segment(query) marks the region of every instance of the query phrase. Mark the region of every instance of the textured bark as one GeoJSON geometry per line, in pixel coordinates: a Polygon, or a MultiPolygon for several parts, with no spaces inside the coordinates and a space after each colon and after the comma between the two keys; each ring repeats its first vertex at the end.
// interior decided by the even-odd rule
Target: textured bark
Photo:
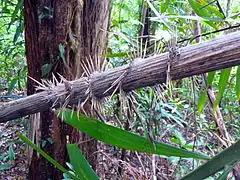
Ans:
{"type": "MultiPolygon", "coordinates": [[[[89,78],[82,78],[69,82],[72,88],[70,92],[70,104],[76,104],[80,101],[84,101],[86,97],[86,92],[89,87],[89,80],[90,82],[92,94],[97,98],[101,98],[109,95],[113,92],[115,88],[111,88],[109,91],[105,92],[123,73],[128,72],[122,80],[122,89],[127,92],[140,87],[144,87],[166,82],[166,72],[168,56],[168,52],[164,54],[152,57],[139,61],[134,62],[130,69],[128,65],[126,65],[100,73],[95,72],[89,78]]],[[[193,45],[180,49],[181,53],[178,61],[172,64],[171,76],[173,80],[200,74],[234,66],[240,64],[240,33],[234,33],[216,38],[212,40],[193,45]]],[[[69,93],[68,89],[66,88],[64,84],[60,84],[56,87],[50,88],[50,89],[28,97],[0,105],[0,122],[4,122],[48,109],[52,106],[56,100],[59,104],[55,106],[57,107],[65,102],[65,98],[69,93]]]]}
{"type": "MultiPolygon", "coordinates": [[[[41,70],[42,62],[43,62],[40,56],[40,51],[38,37],[39,39],[39,33],[38,12],[38,6],[37,1],[31,1],[25,0],[24,3],[24,8],[25,30],[26,52],[26,53],[28,68],[28,76],[32,77],[38,81],[41,79],[41,70]]],[[[47,161],[38,160],[39,158],[34,150],[33,154],[30,154],[31,157],[29,157],[30,162],[29,170],[29,174],[28,178],[31,179],[37,179],[38,175],[40,177],[40,165],[41,167],[41,171],[46,172],[48,168],[45,168],[51,165],[46,162],[47,161]]],[[[33,129],[39,129],[40,127],[36,127],[36,125],[34,119],[30,122],[30,132],[29,136],[36,144],[37,138],[33,129]]],[[[29,78],[28,77],[27,88],[27,94],[30,95],[35,93],[35,89],[34,86],[37,85],[36,83],[29,78]]],[[[48,146],[47,146],[43,149],[47,152],[49,152],[48,146]]],[[[38,124],[41,126],[41,122],[38,124]]],[[[39,136],[41,135],[36,135],[39,136]]]]}
{"type": "MultiPolygon", "coordinates": [[[[33,78],[39,81],[41,77],[41,67],[45,64],[51,64],[51,70],[44,78],[50,79],[52,74],[59,73],[69,80],[72,80],[83,75],[84,72],[82,66],[84,64],[93,64],[97,66],[85,67],[98,71],[103,63],[103,55],[105,51],[107,42],[107,31],[109,19],[109,0],[97,1],[99,0],[72,0],[68,1],[58,0],[45,0],[41,1],[37,0],[33,1],[29,0],[25,0],[24,3],[25,14],[26,42],[27,49],[26,53],[28,62],[29,75],[33,78]],[[60,46],[64,47],[64,59],[60,53],[60,46]],[[90,58],[93,59],[91,63],[87,62],[90,58]]],[[[86,141],[86,136],[81,136],[80,140],[76,133],[71,133],[72,129],[63,124],[47,107],[42,111],[39,120],[41,122],[36,124],[36,118],[31,121],[32,134],[36,133],[35,129],[39,129],[41,133],[40,142],[44,141],[47,143],[43,148],[46,152],[52,155],[60,164],[65,165],[66,159],[66,135],[69,135],[72,143],[82,141],[86,141]],[[47,139],[52,138],[54,142],[53,147],[47,139]]],[[[52,168],[52,166],[40,157],[33,153],[30,166],[29,179],[61,179],[62,173],[52,168]]],[[[89,141],[86,145],[82,145],[84,154],[93,166],[96,166],[96,157],[91,155],[96,151],[96,141],[89,141]]],[[[29,95],[34,93],[33,81],[29,79],[28,87],[29,95]]],[[[88,107],[87,105],[84,110],[90,114],[88,107]]],[[[32,138],[36,135],[30,135],[32,138]]]]}
{"type": "MultiPolygon", "coordinates": [[[[100,56],[105,53],[107,42],[107,32],[109,20],[110,4],[109,0],[104,0],[100,1],[96,0],[83,0],[81,3],[81,7],[75,10],[75,13],[72,19],[72,23],[70,27],[69,37],[69,41],[74,44],[67,48],[67,59],[70,59],[69,62],[70,69],[72,70],[70,79],[74,79],[78,78],[82,76],[87,76],[83,68],[83,64],[89,71],[100,71],[104,60],[104,56],[100,56]],[[70,60],[73,54],[75,56],[73,60],[70,60]]],[[[96,168],[97,160],[97,154],[95,153],[97,150],[97,141],[83,134],[78,134],[80,133],[73,129],[70,138],[70,143],[78,143],[81,150],[87,159],[94,169],[96,168]]],[[[89,100],[84,107],[84,111],[90,116],[94,116],[90,109],[91,103],[89,100]]]]}
{"type": "MultiPolygon", "coordinates": [[[[83,63],[90,72],[97,71],[101,71],[103,65],[104,59],[103,54],[105,54],[107,43],[107,31],[109,23],[110,9],[110,0],[83,0],[83,6],[81,20],[80,34],[78,35],[79,39],[78,48],[79,52],[78,54],[81,61],[75,61],[75,64],[73,65],[74,71],[74,77],[78,78],[84,74],[84,70],[82,69],[83,63]]],[[[88,136],[82,133],[80,134],[74,130],[70,139],[71,143],[82,142],[79,146],[84,155],[91,165],[93,169],[96,169],[97,163],[97,141],[88,136]]],[[[91,101],[88,101],[84,107],[85,112],[90,116],[95,116],[95,114],[91,109],[91,101]]]]}
{"type": "MultiPolygon", "coordinates": [[[[25,28],[26,50],[26,54],[28,66],[28,75],[39,81],[42,77],[41,68],[44,64],[51,64],[52,68],[51,72],[55,73],[57,72],[68,76],[61,60],[57,60],[57,56],[59,56],[59,44],[65,44],[69,21],[68,20],[70,15],[68,10],[73,8],[77,4],[72,1],[55,0],[51,1],[46,0],[42,1],[37,0],[33,1],[29,0],[24,0],[24,12],[25,28]]],[[[65,146],[65,139],[64,133],[62,133],[64,127],[58,119],[54,116],[52,112],[46,109],[40,113],[39,119],[32,118],[29,137],[37,137],[33,141],[39,145],[41,145],[43,141],[47,143],[42,147],[44,151],[51,155],[64,166],[65,164],[66,155],[65,146]],[[53,138],[54,146],[48,141],[49,138],[53,138]],[[40,142],[35,142],[37,138],[40,142]],[[36,123],[36,121],[40,121],[40,123],[36,123]]],[[[43,158],[37,155],[34,151],[30,159],[29,174],[28,179],[60,179],[62,175],[60,172],[56,171],[54,167],[43,158]]],[[[34,85],[38,85],[28,77],[28,95],[34,93],[34,85]]],[[[49,74],[44,77],[49,79],[49,74]]]]}
{"type": "MultiPolygon", "coordinates": [[[[29,3],[29,1],[24,1],[24,10],[25,28],[26,54],[28,67],[28,76],[33,77],[38,81],[41,79],[41,62],[39,49],[38,38],[39,33],[38,32],[38,23],[36,23],[38,18],[37,13],[36,11],[32,11],[38,9],[36,8],[37,4],[36,1],[32,1],[32,3],[29,3]]],[[[29,168],[29,176],[31,176],[31,172],[36,172],[36,174],[39,174],[38,163],[39,162],[35,160],[38,159],[37,154],[34,150],[33,154],[31,149],[31,152],[28,158],[31,163],[30,167],[29,168]]],[[[30,95],[35,93],[35,88],[33,87],[37,84],[29,78],[27,80],[27,95],[30,95]]],[[[31,130],[34,129],[34,123],[30,121],[30,138],[34,141],[32,142],[36,143],[36,139],[31,130]]]]}

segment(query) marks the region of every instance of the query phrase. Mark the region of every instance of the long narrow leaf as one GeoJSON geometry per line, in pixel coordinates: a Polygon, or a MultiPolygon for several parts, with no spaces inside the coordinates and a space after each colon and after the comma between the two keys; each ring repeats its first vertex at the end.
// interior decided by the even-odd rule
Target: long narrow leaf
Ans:
{"type": "MultiPolygon", "coordinates": [[[[198,104],[197,106],[199,115],[201,113],[203,109],[207,99],[207,93],[205,88],[201,93],[198,100],[198,104]]],[[[213,72],[209,72],[207,75],[207,88],[208,88],[212,85],[215,75],[216,71],[211,71],[213,72]]]]}
{"type": "Polygon", "coordinates": [[[235,163],[239,160],[240,160],[240,141],[238,141],[238,142],[226,149],[214,157],[209,161],[190,173],[186,176],[181,179],[184,180],[201,180],[206,178],[209,176],[213,175],[217,172],[235,163]]]}
{"type": "Polygon", "coordinates": [[[213,108],[214,113],[215,111],[217,106],[218,106],[223,95],[227,85],[229,77],[230,77],[231,69],[233,68],[228,68],[223,70],[222,69],[219,82],[218,87],[219,91],[216,97],[216,101],[214,103],[213,108]]]}
{"type": "Polygon", "coordinates": [[[207,99],[206,89],[204,89],[201,93],[198,100],[198,106],[197,104],[198,113],[200,114],[202,111],[204,107],[205,103],[207,99]]]}
{"type": "Polygon", "coordinates": [[[215,76],[216,72],[217,71],[211,71],[213,72],[209,72],[207,76],[207,85],[208,87],[211,86],[215,76]]]}
{"type": "Polygon", "coordinates": [[[240,105],[240,65],[239,65],[237,70],[236,77],[236,92],[239,103],[240,105]]]}
{"type": "Polygon", "coordinates": [[[62,172],[67,174],[67,175],[75,180],[80,180],[80,178],[78,178],[72,174],[66,169],[62,166],[56,161],[53,159],[41,149],[33,143],[32,143],[30,139],[29,139],[21,133],[18,134],[18,135],[20,139],[31,147],[35,150],[40,154],[47,160],[51,163],[57,168],[62,171],[62,172]]]}
{"type": "Polygon", "coordinates": [[[23,0],[18,0],[18,2],[15,7],[14,11],[11,15],[11,20],[9,24],[8,29],[9,30],[11,25],[12,25],[17,18],[18,13],[20,12],[23,6],[23,0]]]}
{"type": "Polygon", "coordinates": [[[84,157],[80,151],[77,145],[75,144],[68,144],[67,147],[67,149],[70,160],[71,165],[72,165],[75,172],[80,178],[82,180],[97,180],[99,179],[93,170],[90,166],[88,162],[84,157]]]}
{"type": "Polygon", "coordinates": [[[226,180],[228,175],[231,170],[232,172],[232,166],[230,166],[230,167],[225,169],[223,173],[216,179],[218,180],[226,180]]]}
{"type": "MultiPolygon", "coordinates": [[[[207,10],[208,9],[202,8],[203,6],[202,2],[197,1],[193,0],[188,0],[189,3],[192,8],[197,15],[204,18],[209,18],[213,15],[207,10]]],[[[206,21],[206,23],[207,23],[211,26],[216,29],[216,25],[211,21],[206,21]]]]}
{"type": "Polygon", "coordinates": [[[0,171],[4,171],[10,168],[11,166],[11,164],[0,164],[0,171]]]}
{"type": "Polygon", "coordinates": [[[202,154],[196,153],[179,148],[168,145],[163,143],[157,142],[153,143],[148,139],[126,131],[106,124],[96,120],[79,114],[69,109],[61,109],[56,112],[60,118],[61,118],[68,124],[76,128],[80,131],[85,133],[94,138],[101,141],[113,146],[116,146],[121,148],[154,154],[164,155],[169,156],[173,156],[191,158],[204,159],[208,160],[210,158],[207,156],[202,154]]]}

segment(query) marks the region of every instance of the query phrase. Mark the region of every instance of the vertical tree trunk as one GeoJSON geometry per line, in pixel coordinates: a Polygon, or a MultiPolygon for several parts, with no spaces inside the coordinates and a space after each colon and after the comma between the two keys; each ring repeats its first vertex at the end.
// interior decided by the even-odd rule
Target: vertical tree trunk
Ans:
{"type": "MultiPolygon", "coordinates": [[[[107,31],[109,22],[110,10],[110,4],[109,0],[84,0],[83,7],[81,18],[81,23],[80,32],[79,36],[80,38],[77,44],[78,46],[79,53],[78,53],[80,61],[75,61],[75,64],[73,64],[75,77],[81,77],[84,72],[81,65],[85,64],[87,68],[91,71],[91,69],[95,71],[100,71],[103,64],[104,59],[103,55],[105,52],[107,44],[107,31]],[[85,61],[90,61],[93,63],[88,63],[85,61]]],[[[87,159],[94,169],[96,169],[97,157],[96,150],[97,152],[97,141],[91,138],[84,134],[77,135],[79,133],[73,130],[71,142],[80,142],[80,148],[83,153],[87,159]]],[[[84,107],[85,112],[90,116],[95,116],[90,107],[92,102],[88,101],[84,107]]],[[[79,19],[74,19],[77,21],[79,19]]]]}
{"type": "MultiPolygon", "coordinates": [[[[39,81],[42,78],[46,78],[51,79],[51,74],[59,73],[68,79],[73,79],[81,76],[83,73],[82,63],[91,57],[94,64],[97,64],[96,59],[101,65],[103,60],[102,54],[104,54],[107,42],[107,35],[106,31],[108,27],[109,17],[109,0],[71,0],[67,1],[61,0],[24,0],[25,39],[26,41],[26,53],[28,68],[28,75],[39,81]],[[47,71],[47,69],[52,69],[45,74],[41,72],[47,71]]],[[[35,130],[29,132],[35,143],[39,139],[39,143],[45,152],[49,153],[59,162],[64,166],[66,159],[66,152],[65,147],[67,134],[72,137],[71,129],[59,121],[50,110],[40,114],[39,118],[31,120],[31,127],[35,130]],[[50,139],[54,140],[52,144],[50,139]]],[[[30,159],[29,174],[29,179],[61,179],[61,172],[56,171],[52,165],[47,162],[40,156],[40,158],[35,151],[30,159]]],[[[92,158],[92,154],[96,149],[96,141],[90,141],[86,144],[82,144],[85,155],[92,165],[96,167],[96,158],[92,158]]],[[[34,86],[32,86],[37,84],[28,77],[28,95],[35,93],[34,86]]],[[[78,142],[87,138],[84,134],[79,137],[72,138],[71,142],[78,142]]],[[[90,111],[86,107],[85,111],[90,111]]]]}
{"type": "MultiPolygon", "coordinates": [[[[45,75],[42,72],[42,67],[45,67],[45,72],[47,66],[51,68],[53,73],[57,72],[62,74],[65,68],[62,62],[57,58],[59,54],[58,50],[59,44],[66,44],[66,37],[68,26],[68,8],[75,3],[72,1],[60,1],[62,0],[51,1],[25,0],[24,3],[25,36],[26,44],[26,52],[28,68],[28,76],[30,76],[38,81],[42,78],[49,78],[50,72],[45,75]]],[[[33,141],[39,145],[47,153],[55,156],[57,160],[65,159],[66,155],[65,150],[65,138],[57,139],[55,135],[53,140],[55,147],[53,154],[53,147],[49,139],[52,139],[52,130],[54,127],[52,123],[54,117],[51,111],[47,111],[40,114],[39,119],[32,119],[30,127],[30,137],[34,137],[33,141]],[[61,157],[57,156],[61,153],[61,157]],[[59,148],[62,144],[63,147],[59,148]]],[[[54,167],[40,156],[39,157],[35,151],[30,159],[29,174],[29,179],[46,179],[50,178],[53,179],[54,173],[54,167]]],[[[28,78],[28,95],[34,93],[34,86],[32,86],[37,84],[35,82],[28,78]]],[[[59,129],[54,131],[61,136],[62,127],[59,126],[59,129]]],[[[60,164],[64,164],[63,160],[60,164]]],[[[54,176],[57,180],[58,176],[54,176]]]]}

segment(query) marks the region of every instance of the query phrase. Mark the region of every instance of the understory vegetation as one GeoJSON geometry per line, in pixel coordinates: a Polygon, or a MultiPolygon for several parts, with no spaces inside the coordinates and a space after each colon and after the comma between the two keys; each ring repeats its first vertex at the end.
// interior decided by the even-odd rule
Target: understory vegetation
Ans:
{"type": "MultiPolygon", "coordinates": [[[[27,147],[32,148],[55,167],[61,171],[62,179],[188,179],[235,179],[240,178],[240,144],[239,140],[240,134],[240,64],[234,66],[181,79],[171,80],[171,62],[166,69],[166,83],[141,87],[129,92],[124,91],[120,79],[110,96],[99,99],[90,97],[90,103],[94,116],[87,116],[80,107],[63,105],[53,113],[63,122],[97,140],[98,140],[98,151],[94,152],[97,157],[97,165],[94,170],[79,149],[82,142],[76,143],[67,143],[66,151],[68,155],[68,161],[63,164],[54,160],[52,154],[47,153],[42,150],[47,143],[54,144],[54,138],[50,137],[38,145],[27,136],[31,128],[29,124],[31,118],[27,116],[5,123],[0,123],[0,178],[26,179],[28,173],[27,154],[27,147]]],[[[177,55],[170,55],[181,53],[181,48],[198,43],[239,31],[240,27],[240,1],[234,0],[187,0],[158,1],[142,0],[111,0],[109,30],[98,29],[108,32],[108,43],[106,53],[99,55],[103,58],[107,70],[126,65],[130,67],[135,63],[165,53],[169,53],[168,58],[174,61],[177,55]]],[[[28,67],[25,52],[24,19],[23,0],[5,1],[1,0],[0,5],[0,104],[25,98],[27,94],[27,81],[28,67]]],[[[57,60],[66,64],[67,45],[59,44],[57,60]]],[[[54,73],[53,64],[43,63],[41,67],[42,80],[47,80],[45,75],[54,73]]],[[[45,7],[44,13],[39,14],[39,24],[43,18],[50,18],[52,10],[45,7]]],[[[89,64],[94,63],[89,57],[89,64]]],[[[83,103],[77,105],[82,107],[83,103]]]]}

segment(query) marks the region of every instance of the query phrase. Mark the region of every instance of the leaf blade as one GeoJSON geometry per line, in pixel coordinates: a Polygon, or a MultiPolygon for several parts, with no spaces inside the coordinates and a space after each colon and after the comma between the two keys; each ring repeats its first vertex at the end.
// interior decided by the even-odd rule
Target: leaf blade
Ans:
{"type": "Polygon", "coordinates": [[[239,65],[237,70],[236,77],[236,89],[235,87],[236,90],[236,94],[238,99],[239,105],[240,103],[240,65],[239,65]]]}
{"type": "Polygon", "coordinates": [[[211,160],[204,164],[199,167],[193,171],[189,173],[189,174],[182,178],[182,180],[193,180],[191,179],[197,180],[201,180],[206,178],[214,174],[220,170],[226,167],[230,166],[240,159],[240,141],[237,142],[217,155],[211,159],[211,160]]]}
{"type": "Polygon", "coordinates": [[[57,168],[63,172],[64,173],[65,173],[75,180],[81,180],[72,174],[66,169],[62,166],[56,161],[53,159],[41,149],[33,143],[32,143],[30,139],[29,139],[21,133],[19,133],[18,136],[21,140],[27,144],[35,150],[42,156],[51,163],[57,168]]]}
{"type": "Polygon", "coordinates": [[[233,68],[226,68],[228,69],[223,69],[221,72],[220,78],[218,86],[219,91],[216,97],[216,99],[213,105],[213,111],[215,112],[217,107],[219,104],[226,88],[228,81],[228,80],[230,76],[231,70],[233,68]]]}
{"type": "Polygon", "coordinates": [[[93,170],[90,166],[88,162],[84,157],[80,151],[77,145],[75,144],[67,144],[67,149],[69,156],[70,162],[77,175],[79,175],[80,178],[84,180],[84,179],[87,180],[91,179],[92,180],[97,180],[99,179],[93,170]]]}
{"type": "Polygon", "coordinates": [[[173,156],[193,158],[209,160],[208,156],[198,153],[191,152],[186,150],[171,146],[167,144],[156,142],[153,144],[150,140],[129,132],[123,130],[119,128],[114,127],[101,122],[76,113],[69,109],[63,109],[56,111],[56,112],[60,118],[61,118],[68,124],[96,139],[109,144],[109,145],[116,146],[121,148],[154,154],[157,154],[169,156],[173,156]]]}

